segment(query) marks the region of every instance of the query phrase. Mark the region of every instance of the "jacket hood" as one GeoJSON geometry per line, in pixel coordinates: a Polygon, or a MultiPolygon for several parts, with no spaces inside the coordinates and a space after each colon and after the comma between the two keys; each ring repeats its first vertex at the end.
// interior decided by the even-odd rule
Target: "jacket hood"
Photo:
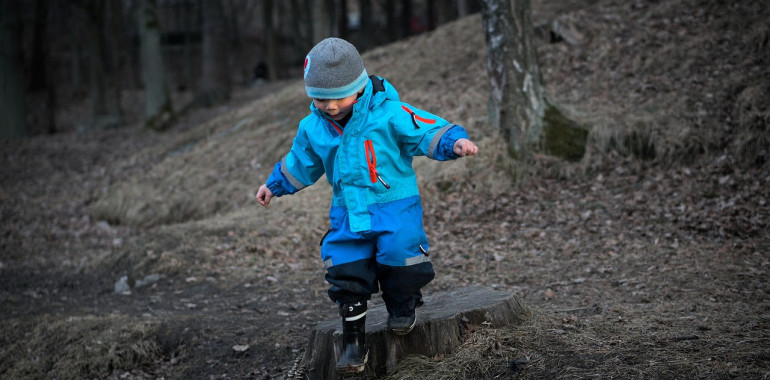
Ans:
{"type": "Polygon", "coordinates": [[[371,96],[370,107],[381,104],[386,100],[400,101],[399,95],[396,89],[386,79],[373,75],[372,75],[369,82],[366,87],[365,93],[371,91],[371,96]]]}

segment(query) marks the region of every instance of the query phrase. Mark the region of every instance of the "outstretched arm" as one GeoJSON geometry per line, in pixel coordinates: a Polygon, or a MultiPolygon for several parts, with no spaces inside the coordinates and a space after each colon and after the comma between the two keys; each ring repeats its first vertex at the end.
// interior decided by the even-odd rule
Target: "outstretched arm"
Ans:
{"type": "Polygon", "coordinates": [[[260,187],[256,195],[256,199],[262,207],[267,207],[273,198],[295,193],[315,183],[324,173],[323,163],[321,159],[313,149],[301,122],[299,130],[293,141],[292,147],[282,160],[275,164],[271,173],[264,185],[260,187]]]}

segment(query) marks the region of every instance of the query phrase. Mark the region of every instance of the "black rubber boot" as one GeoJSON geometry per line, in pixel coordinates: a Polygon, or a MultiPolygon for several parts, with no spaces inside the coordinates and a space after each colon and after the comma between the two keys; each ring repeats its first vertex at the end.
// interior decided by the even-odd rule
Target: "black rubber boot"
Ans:
{"type": "Polygon", "coordinates": [[[397,317],[389,315],[387,322],[388,329],[393,333],[397,335],[406,335],[410,333],[414,327],[416,323],[416,315],[412,314],[411,316],[397,317]]]}
{"type": "Polygon", "coordinates": [[[419,295],[408,301],[389,311],[389,315],[387,321],[388,330],[397,335],[407,335],[412,331],[416,324],[416,306],[422,305],[421,293],[418,293],[419,295]]]}
{"type": "Polygon", "coordinates": [[[353,304],[340,304],[340,314],[342,318],[343,330],[343,353],[336,365],[336,369],[337,373],[342,375],[357,374],[363,372],[368,358],[368,351],[365,345],[365,326],[367,305],[366,301],[353,304]]]}

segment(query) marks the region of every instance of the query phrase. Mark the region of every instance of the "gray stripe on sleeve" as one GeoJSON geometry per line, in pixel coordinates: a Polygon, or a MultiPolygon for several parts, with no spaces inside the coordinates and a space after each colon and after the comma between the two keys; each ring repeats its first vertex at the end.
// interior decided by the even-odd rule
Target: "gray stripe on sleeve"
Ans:
{"type": "Polygon", "coordinates": [[[434,156],[434,152],[440,141],[442,136],[447,132],[447,130],[454,126],[456,124],[448,124],[442,128],[435,134],[430,143],[428,148],[427,157],[432,159],[434,156]]]}
{"type": "Polygon", "coordinates": [[[281,172],[296,189],[299,190],[304,189],[302,188],[307,187],[303,184],[292,175],[289,171],[286,163],[287,157],[288,156],[284,156],[281,162],[281,172]]]}

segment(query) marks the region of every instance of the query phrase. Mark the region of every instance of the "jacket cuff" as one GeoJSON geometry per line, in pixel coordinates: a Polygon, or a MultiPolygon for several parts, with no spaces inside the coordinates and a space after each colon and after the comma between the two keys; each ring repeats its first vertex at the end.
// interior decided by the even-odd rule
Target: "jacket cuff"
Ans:
{"type": "Polygon", "coordinates": [[[274,196],[279,197],[287,194],[291,194],[297,191],[297,190],[285,177],[281,172],[281,161],[275,164],[273,171],[266,182],[266,186],[270,189],[274,196]]]}
{"type": "Polygon", "coordinates": [[[434,151],[431,158],[441,161],[456,159],[460,157],[453,152],[453,148],[456,141],[462,138],[468,139],[469,137],[466,131],[462,126],[456,125],[452,125],[446,129],[440,137],[440,139],[434,151]]]}

